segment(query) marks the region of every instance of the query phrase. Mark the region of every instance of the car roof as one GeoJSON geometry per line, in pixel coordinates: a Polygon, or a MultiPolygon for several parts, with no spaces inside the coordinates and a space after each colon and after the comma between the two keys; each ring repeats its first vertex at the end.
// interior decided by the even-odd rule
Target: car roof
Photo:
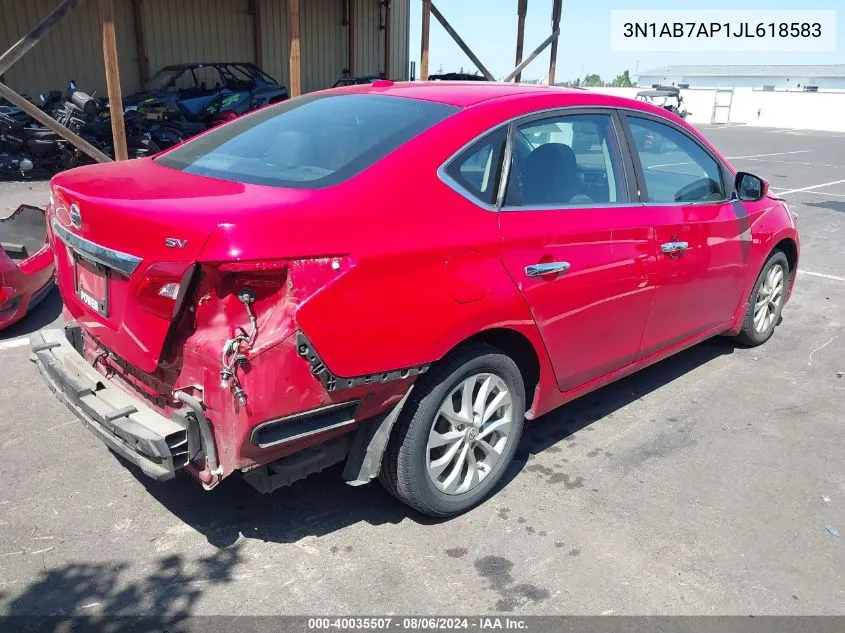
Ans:
{"type": "Polygon", "coordinates": [[[644,103],[627,98],[576,88],[569,88],[531,84],[475,81],[462,82],[444,81],[422,82],[395,82],[388,80],[380,80],[375,83],[334,88],[323,92],[331,94],[379,94],[417,99],[435,102],[462,108],[467,108],[480,104],[516,96],[525,97],[538,97],[554,95],[570,97],[572,106],[583,106],[633,108],[651,112],[657,110],[644,103]]]}

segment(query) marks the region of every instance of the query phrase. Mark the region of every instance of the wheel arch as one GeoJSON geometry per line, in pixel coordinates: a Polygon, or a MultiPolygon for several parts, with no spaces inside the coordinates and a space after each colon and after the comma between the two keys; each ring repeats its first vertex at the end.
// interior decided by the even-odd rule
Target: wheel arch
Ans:
{"type": "Polygon", "coordinates": [[[739,334],[748,306],[749,296],[756,282],[759,273],[765,263],[774,252],[783,252],[786,256],[790,274],[786,300],[790,299],[796,276],[800,250],[798,237],[794,230],[784,230],[773,236],[757,254],[761,258],[748,266],[750,271],[742,299],[734,315],[732,326],[727,332],[731,335],[739,334]]]}
{"type": "Polygon", "coordinates": [[[790,277],[794,275],[797,268],[798,258],[798,246],[796,241],[790,237],[786,237],[777,242],[771,250],[769,255],[775,251],[780,250],[786,255],[789,267],[790,277]]]}
{"type": "Polygon", "coordinates": [[[551,371],[545,347],[538,350],[537,343],[533,342],[526,334],[515,329],[500,326],[483,330],[464,339],[456,344],[443,355],[440,360],[448,357],[471,345],[478,343],[485,343],[500,350],[514,361],[519,369],[523,380],[529,413],[528,417],[533,418],[540,402],[542,391],[539,387],[546,372],[551,371]]]}

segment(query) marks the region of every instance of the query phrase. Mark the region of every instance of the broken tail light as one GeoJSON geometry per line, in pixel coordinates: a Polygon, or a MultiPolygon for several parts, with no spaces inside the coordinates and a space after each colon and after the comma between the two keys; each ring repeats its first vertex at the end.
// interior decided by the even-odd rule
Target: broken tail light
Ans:
{"type": "Polygon", "coordinates": [[[159,262],[151,265],[144,270],[136,286],[134,296],[140,308],[164,319],[171,320],[177,313],[181,297],[188,284],[192,268],[184,263],[159,262]]]}

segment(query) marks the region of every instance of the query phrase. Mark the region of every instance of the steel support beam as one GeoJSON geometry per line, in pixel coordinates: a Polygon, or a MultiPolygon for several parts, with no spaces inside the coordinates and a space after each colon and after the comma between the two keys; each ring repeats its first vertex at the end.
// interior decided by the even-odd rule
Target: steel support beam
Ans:
{"type": "MultiPolygon", "coordinates": [[[[517,67],[522,62],[523,58],[524,34],[526,14],[527,12],[527,0],[518,0],[518,25],[516,51],[515,64],[517,67]]],[[[517,83],[521,81],[521,73],[514,78],[517,83]]]]}
{"type": "Polygon", "coordinates": [[[288,18],[290,38],[289,66],[290,72],[290,97],[297,97],[302,94],[301,79],[300,25],[300,7],[299,0],[288,0],[288,18]]]}
{"type": "MultiPolygon", "coordinates": [[[[549,85],[554,85],[555,81],[557,57],[559,38],[555,38],[551,45],[550,61],[548,77],[548,81],[549,85]]],[[[560,27],[560,22],[562,14],[562,0],[554,0],[552,15],[552,31],[559,31],[560,27]]]]}
{"type": "Polygon", "coordinates": [[[503,80],[507,82],[513,81],[515,77],[519,75],[522,71],[526,67],[547,47],[559,37],[560,29],[558,28],[537,48],[520,64],[503,80]]]}
{"type": "MultiPolygon", "coordinates": [[[[495,81],[494,77],[457,33],[440,12],[433,3],[429,3],[431,12],[434,16],[462,50],[489,81],[495,81]]],[[[426,44],[426,71],[427,69],[427,46],[426,44]]],[[[427,72],[424,78],[427,79],[427,72]]]]}
{"type": "Polygon", "coordinates": [[[102,32],[102,45],[107,88],[115,159],[119,161],[128,159],[128,154],[124,120],[124,116],[115,30],[113,0],[99,0],[99,9],[102,32]]]}
{"type": "Polygon", "coordinates": [[[421,37],[420,75],[420,80],[427,81],[429,76],[429,52],[430,30],[430,19],[432,7],[431,0],[422,0],[422,14],[421,37]]]}

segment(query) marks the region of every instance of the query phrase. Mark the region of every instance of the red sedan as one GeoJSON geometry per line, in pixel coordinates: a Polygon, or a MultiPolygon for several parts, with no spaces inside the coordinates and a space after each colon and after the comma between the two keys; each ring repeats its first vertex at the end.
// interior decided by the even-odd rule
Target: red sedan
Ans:
{"type": "Polygon", "coordinates": [[[55,176],[48,225],[58,264],[58,283],[74,326],[32,336],[36,362],[55,393],[109,446],[158,480],[184,469],[210,489],[235,471],[266,492],[341,461],[347,481],[359,485],[378,475],[388,491],[422,512],[442,517],[466,510],[491,493],[515,454],[525,419],[534,420],[557,406],[710,337],[730,334],[742,345],[760,345],[772,335],[795,280],[799,249],[796,219],[759,177],[735,171],[707,140],[686,123],[660,107],[578,90],[480,82],[395,84],[383,81],[304,96],[248,115],[151,159],[86,167],[55,176]],[[646,133],[660,139],[659,151],[640,149],[633,140],[646,133]]]}

